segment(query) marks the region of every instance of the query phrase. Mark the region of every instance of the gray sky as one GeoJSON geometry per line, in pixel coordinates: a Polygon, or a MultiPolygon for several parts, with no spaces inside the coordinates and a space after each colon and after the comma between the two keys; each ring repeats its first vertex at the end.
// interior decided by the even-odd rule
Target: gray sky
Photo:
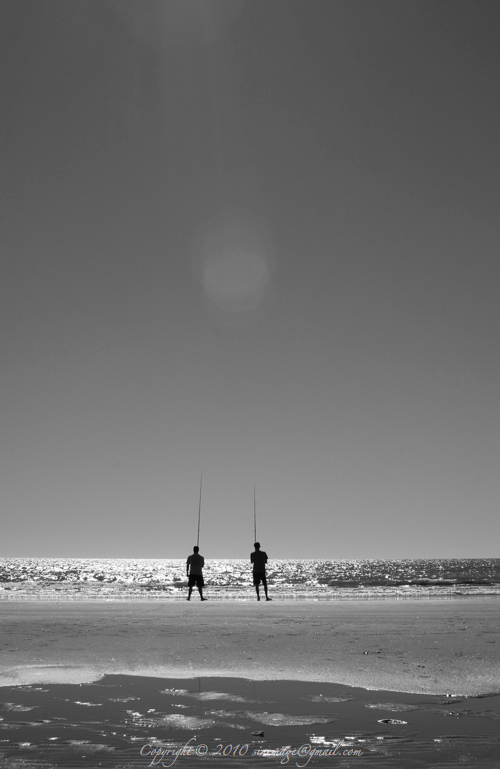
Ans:
{"type": "Polygon", "coordinates": [[[2,172],[1,297],[1,416],[0,499],[3,521],[1,554],[14,556],[185,557],[196,542],[200,472],[203,468],[201,548],[206,557],[247,557],[253,542],[253,484],[257,490],[258,537],[272,558],[492,557],[498,555],[500,480],[499,248],[500,12],[497,0],[161,0],[3,0],[1,6],[2,172]]]}

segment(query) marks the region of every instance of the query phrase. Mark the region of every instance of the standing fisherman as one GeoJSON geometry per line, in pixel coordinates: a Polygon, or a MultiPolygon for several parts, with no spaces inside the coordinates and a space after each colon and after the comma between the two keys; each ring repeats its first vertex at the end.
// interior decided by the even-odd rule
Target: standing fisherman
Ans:
{"type": "Polygon", "coordinates": [[[199,546],[194,546],[192,555],[187,558],[186,567],[186,571],[188,578],[189,591],[187,600],[190,601],[193,588],[196,584],[200,595],[200,599],[203,601],[208,600],[203,597],[203,591],[204,583],[202,570],[205,562],[203,556],[199,555],[199,546]]]}
{"type": "Polygon", "coordinates": [[[267,602],[273,600],[268,597],[268,592],[266,574],[266,564],[268,560],[268,556],[265,552],[260,550],[260,542],[255,542],[254,546],[256,550],[250,554],[250,559],[253,566],[253,578],[257,596],[257,600],[260,601],[259,585],[262,581],[267,602]]]}
{"type": "Polygon", "coordinates": [[[199,555],[200,524],[201,516],[202,486],[202,473],[201,471],[200,482],[199,511],[198,518],[197,544],[193,549],[193,554],[187,558],[186,567],[186,571],[188,578],[189,591],[187,600],[191,600],[192,588],[196,585],[200,594],[200,599],[203,601],[208,600],[203,597],[203,589],[204,585],[203,574],[204,560],[203,556],[199,555]]]}

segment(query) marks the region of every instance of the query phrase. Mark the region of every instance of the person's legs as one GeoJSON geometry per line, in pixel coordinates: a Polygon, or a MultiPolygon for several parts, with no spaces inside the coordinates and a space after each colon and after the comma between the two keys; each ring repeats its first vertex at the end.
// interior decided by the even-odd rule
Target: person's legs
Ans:
{"type": "Polygon", "coordinates": [[[207,600],[203,595],[203,589],[204,585],[202,577],[201,579],[200,577],[197,581],[198,590],[200,595],[200,599],[203,601],[207,600]]]}

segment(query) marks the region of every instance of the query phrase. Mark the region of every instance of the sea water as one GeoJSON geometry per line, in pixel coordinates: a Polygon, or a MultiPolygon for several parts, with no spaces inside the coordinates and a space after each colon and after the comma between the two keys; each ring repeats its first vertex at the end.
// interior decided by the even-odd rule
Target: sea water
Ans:
{"type": "MultiPolygon", "coordinates": [[[[270,561],[267,571],[269,588],[273,599],[306,599],[310,600],[349,599],[458,597],[500,595],[500,559],[370,560],[283,560],[270,561]]],[[[104,599],[149,599],[168,600],[185,599],[186,581],[186,559],[103,559],[5,558],[0,560],[0,600],[60,599],[65,600],[104,599]]],[[[254,599],[250,559],[207,559],[204,571],[207,598],[213,599],[254,599]]]]}

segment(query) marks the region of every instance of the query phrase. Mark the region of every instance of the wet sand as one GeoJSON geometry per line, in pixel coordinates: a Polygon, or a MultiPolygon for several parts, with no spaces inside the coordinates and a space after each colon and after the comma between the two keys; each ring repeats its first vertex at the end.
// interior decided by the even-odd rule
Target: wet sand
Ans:
{"type": "Polygon", "coordinates": [[[0,769],[102,767],[118,768],[176,765],[191,769],[204,766],[245,767],[298,766],[421,769],[427,766],[497,768],[500,760],[500,669],[497,626],[500,603],[493,598],[446,601],[252,602],[10,602],[0,604],[1,635],[0,647],[0,769]]]}
{"type": "Polygon", "coordinates": [[[1,736],[0,767],[6,769],[59,767],[69,769],[78,767],[120,769],[154,766],[167,767],[175,765],[187,769],[206,766],[269,768],[282,765],[320,767],[371,767],[375,769],[475,766],[484,769],[497,768],[500,748],[498,733],[500,697],[473,699],[440,698],[436,696],[370,691],[333,684],[284,681],[253,681],[235,678],[164,679],[151,677],[106,676],[95,684],[54,684],[0,688],[1,736]]]}
{"type": "Polygon", "coordinates": [[[488,598],[458,600],[441,600],[292,602],[211,601],[171,602],[0,602],[2,637],[0,648],[0,685],[46,682],[89,682],[107,674],[128,674],[169,678],[215,676],[275,680],[287,679],[336,683],[372,689],[436,694],[481,695],[500,692],[500,661],[498,631],[499,599],[488,598]]]}

